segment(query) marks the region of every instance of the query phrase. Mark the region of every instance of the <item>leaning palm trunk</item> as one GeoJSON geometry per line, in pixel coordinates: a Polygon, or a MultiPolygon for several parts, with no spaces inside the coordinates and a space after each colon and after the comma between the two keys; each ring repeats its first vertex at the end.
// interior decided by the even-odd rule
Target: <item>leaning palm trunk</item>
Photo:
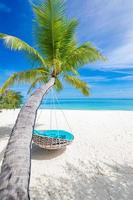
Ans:
{"type": "Polygon", "coordinates": [[[56,78],[51,78],[49,82],[38,89],[32,94],[28,101],[22,108],[19,114],[12,132],[7,146],[2,165],[0,179],[0,200],[26,200],[30,199],[29,194],[30,169],[31,167],[31,148],[32,134],[34,127],[36,116],[37,110],[41,102],[43,97],[49,89],[50,88],[54,85],[55,79],[56,78]]]}

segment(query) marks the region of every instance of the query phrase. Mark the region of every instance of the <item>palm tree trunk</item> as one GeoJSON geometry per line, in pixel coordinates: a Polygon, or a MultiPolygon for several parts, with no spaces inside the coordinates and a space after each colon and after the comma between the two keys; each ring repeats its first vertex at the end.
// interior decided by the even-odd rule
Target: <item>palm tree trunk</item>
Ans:
{"type": "Polygon", "coordinates": [[[52,77],[49,82],[38,89],[33,93],[27,102],[22,108],[18,116],[10,137],[6,150],[4,157],[4,158],[1,169],[0,180],[0,200],[30,200],[29,193],[30,171],[31,169],[31,149],[32,133],[33,131],[36,118],[37,110],[41,102],[43,97],[50,88],[54,85],[55,79],[56,78],[52,77]]]}

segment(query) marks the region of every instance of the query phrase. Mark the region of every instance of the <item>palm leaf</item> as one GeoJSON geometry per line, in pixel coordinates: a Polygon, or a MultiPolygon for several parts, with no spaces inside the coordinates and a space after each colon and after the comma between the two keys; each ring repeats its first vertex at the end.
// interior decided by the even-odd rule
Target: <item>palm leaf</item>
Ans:
{"type": "Polygon", "coordinates": [[[71,50],[71,43],[75,37],[75,32],[78,25],[78,20],[74,19],[73,19],[69,21],[66,20],[64,24],[65,25],[65,29],[63,33],[62,31],[62,39],[60,43],[59,51],[60,53],[60,57],[62,58],[66,57],[64,56],[67,55],[67,52],[70,48],[71,50]]]}
{"type": "Polygon", "coordinates": [[[106,60],[100,52],[99,50],[98,50],[93,46],[89,43],[88,42],[83,44],[79,47],[77,48],[75,47],[74,49],[75,44],[74,43],[72,44],[73,46],[68,54],[68,57],[66,59],[66,63],[64,64],[69,65],[70,65],[74,67],[79,67],[84,65],[88,63],[93,63],[97,61],[104,61],[106,60]]]}
{"type": "Polygon", "coordinates": [[[56,90],[57,91],[61,91],[63,88],[63,86],[61,82],[57,77],[55,81],[54,87],[56,90]]]}
{"type": "Polygon", "coordinates": [[[30,55],[41,62],[44,66],[45,64],[45,62],[43,58],[38,52],[37,50],[36,50],[28,44],[20,39],[16,37],[9,35],[1,33],[0,34],[0,39],[2,39],[7,47],[11,49],[12,50],[23,51],[28,52],[29,56],[30,55]]]}
{"type": "Polygon", "coordinates": [[[13,75],[9,77],[2,87],[0,89],[0,94],[4,93],[6,89],[10,87],[16,83],[33,83],[33,81],[34,81],[40,76],[44,77],[43,78],[47,76],[47,72],[43,70],[45,69],[42,68],[39,68],[35,69],[29,70],[22,72],[14,73],[13,75]]]}
{"type": "Polygon", "coordinates": [[[66,75],[65,74],[65,79],[66,81],[77,89],[78,89],[86,96],[88,96],[90,94],[88,85],[86,85],[88,84],[78,78],[74,76],[66,75]]]}
{"type": "Polygon", "coordinates": [[[36,21],[37,23],[35,27],[35,36],[37,43],[38,47],[41,51],[46,57],[48,59],[52,62],[50,63],[53,64],[54,59],[56,59],[58,55],[58,51],[62,37],[62,31],[64,32],[65,27],[64,24],[64,4],[62,0],[47,0],[43,3],[38,5],[34,5],[33,8],[36,17],[36,21]]]}

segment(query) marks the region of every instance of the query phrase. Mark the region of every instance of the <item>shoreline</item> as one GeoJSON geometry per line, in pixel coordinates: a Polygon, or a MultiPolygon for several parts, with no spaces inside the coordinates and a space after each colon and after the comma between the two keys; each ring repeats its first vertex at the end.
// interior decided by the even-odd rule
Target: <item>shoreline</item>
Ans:
{"type": "MultiPolygon", "coordinates": [[[[57,108],[53,109],[54,108],[50,109],[52,108],[39,108],[38,111],[43,110],[41,111],[45,110],[48,111],[52,110],[61,111],[61,110],[66,111],[87,111],[85,112],[90,111],[104,111],[102,112],[107,111],[117,111],[115,112],[119,111],[117,112],[121,111],[124,112],[125,111],[129,112],[133,112],[133,110],[130,110],[126,109],[128,110],[124,109],[69,109],[65,108],[67,109],[63,108],[64,109],[60,108],[62,109],[57,108]]],[[[9,112],[12,111],[20,111],[21,108],[16,108],[18,109],[2,109],[1,108],[0,113],[7,111],[9,112]]]]}

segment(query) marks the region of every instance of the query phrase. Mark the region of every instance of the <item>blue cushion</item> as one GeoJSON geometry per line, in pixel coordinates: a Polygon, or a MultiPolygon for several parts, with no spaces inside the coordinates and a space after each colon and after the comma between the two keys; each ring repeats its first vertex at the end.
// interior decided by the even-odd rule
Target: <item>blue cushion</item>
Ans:
{"type": "Polygon", "coordinates": [[[74,138],[73,134],[70,133],[66,131],[62,130],[34,130],[33,134],[36,135],[43,137],[58,138],[64,139],[70,141],[72,141],[74,138]]]}

